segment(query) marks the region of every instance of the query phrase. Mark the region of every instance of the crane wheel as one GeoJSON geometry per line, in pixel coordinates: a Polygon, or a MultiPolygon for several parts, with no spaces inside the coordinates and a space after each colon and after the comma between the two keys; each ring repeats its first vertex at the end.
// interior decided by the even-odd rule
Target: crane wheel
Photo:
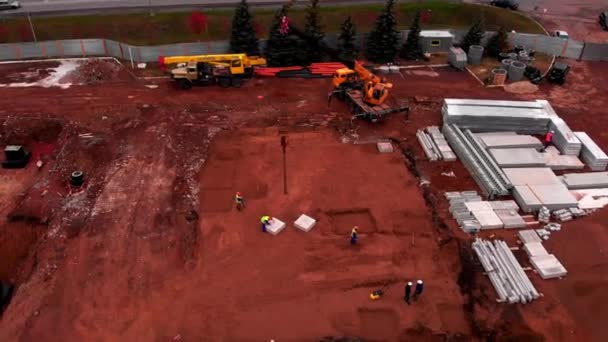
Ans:
{"type": "Polygon", "coordinates": [[[178,83],[181,89],[182,89],[186,90],[191,88],[192,86],[191,82],[186,79],[180,79],[178,83]]]}
{"type": "Polygon", "coordinates": [[[231,82],[232,81],[228,78],[223,77],[219,79],[219,85],[224,88],[226,88],[230,86],[231,82]]]}
{"type": "Polygon", "coordinates": [[[243,82],[241,78],[237,77],[235,77],[231,79],[231,85],[236,88],[240,88],[243,82]]]}

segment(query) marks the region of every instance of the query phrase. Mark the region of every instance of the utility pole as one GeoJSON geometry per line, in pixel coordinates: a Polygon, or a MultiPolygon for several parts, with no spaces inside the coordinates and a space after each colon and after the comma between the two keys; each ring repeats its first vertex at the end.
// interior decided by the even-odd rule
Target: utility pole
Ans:
{"type": "Polygon", "coordinates": [[[35,32],[31,19],[30,13],[28,12],[27,14],[28,20],[31,30],[33,37],[35,42],[37,42],[37,38],[35,32]]]}
{"type": "Polygon", "coordinates": [[[283,155],[283,178],[284,192],[285,196],[288,192],[287,193],[287,189],[286,160],[286,147],[287,145],[286,136],[281,136],[281,143],[283,155]]]}

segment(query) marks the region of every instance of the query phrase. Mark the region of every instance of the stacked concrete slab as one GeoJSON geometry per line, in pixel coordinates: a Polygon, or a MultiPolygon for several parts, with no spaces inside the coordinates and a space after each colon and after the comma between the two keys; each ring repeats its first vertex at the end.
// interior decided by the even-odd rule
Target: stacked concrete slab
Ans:
{"type": "Polygon", "coordinates": [[[545,151],[542,155],[545,165],[553,170],[562,170],[583,169],[585,165],[581,161],[577,156],[571,155],[565,155],[561,154],[559,150],[554,146],[548,146],[545,151]]]}
{"type": "Polygon", "coordinates": [[[573,155],[577,156],[581,153],[582,144],[575,135],[573,131],[568,127],[564,120],[556,116],[551,118],[551,121],[548,129],[554,131],[552,142],[560,151],[563,155],[573,155]]]}
{"type": "Polygon", "coordinates": [[[481,228],[480,224],[466,207],[466,203],[481,201],[481,197],[474,191],[466,191],[464,192],[447,192],[444,194],[450,205],[449,211],[462,229],[468,233],[477,233],[481,228]]]}
{"type": "Polygon", "coordinates": [[[548,111],[546,104],[538,101],[505,101],[462,99],[445,99],[442,109],[444,124],[455,124],[464,129],[470,129],[477,132],[490,131],[514,131],[519,133],[536,134],[542,134],[546,133],[552,118],[552,113],[548,111]]]}
{"type": "Polygon", "coordinates": [[[577,199],[570,193],[566,187],[549,168],[505,168],[503,170],[513,185],[513,196],[520,207],[525,212],[535,212],[544,206],[551,210],[556,210],[566,208],[577,207],[578,203],[577,199]]]}
{"type": "Polygon", "coordinates": [[[491,155],[499,166],[504,168],[507,167],[536,167],[545,166],[544,158],[540,152],[533,148],[504,148],[500,149],[489,149],[491,155]]]}
{"type": "Polygon", "coordinates": [[[546,279],[559,278],[567,275],[567,271],[565,268],[553,254],[549,254],[547,255],[540,255],[531,257],[530,261],[535,269],[541,277],[541,278],[546,279]]]}
{"type": "Polygon", "coordinates": [[[578,207],[583,210],[592,210],[602,208],[608,205],[608,188],[602,189],[590,189],[570,190],[578,199],[579,197],[578,207]]]}
{"type": "Polygon", "coordinates": [[[496,229],[503,228],[504,224],[495,212],[489,202],[483,201],[478,202],[474,202],[464,203],[467,208],[479,223],[481,229],[496,229]]]}
{"type": "Polygon", "coordinates": [[[456,155],[450,147],[446,139],[437,126],[429,126],[426,130],[431,137],[441,156],[441,159],[445,161],[456,161],[456,155]]]}
{"type": "Polygon", "coordinates": [[[295,227],[305,232],[309,232],[316,224],[316,220],[304,214],[302,214],[294,223],[295,227]]]}
{"type": "Polygon", "coordinates": [[[522,230],[518,231],[518,237],[520,241],[524,244],[538,242],[542,242],[542,240],[534,230],[530,229],[528,230],[522,230]]]}
{"type": "Polygon", "coordinates": [[[591,170],[596,171],[602,171],[607,169],[608,163],[608,155],[584,132],[574,132],[575,135],[579,140],[582,144],[581,155],[582,160],[589,166],[591,170]]]}
{"type": "Polygon", "coordinates": [[[561,178],[563,182],[567,187],[569,189],[587,189],[608,188],[608,172],[591,172],[587,173],[574,173],[564,174],[561,178]]]}
{"type": "Polygon", "coordinates": [[[487,197],[491,199],[495,197],[508,195],[511,185],[499,166],[496,163],[485,148],[481,144],[476,136],[469,130],[462,131],[457,125],[443,125],[443,133],[464,165],[487,197]]]}
{"type": "Polygon", "coordinates": [[[529,135],[518,135],[512,132],[514,134],[504,134],[501,132],[492,132],[496,134],[485,135],[477,133],[476,135],[482,142],[486,148],[494,149],[509,148],[528,148],[539,149],[543,146],[539,139],[533,136],[529,135]]]}
{"type": "Polygon", "coordinates": [[[525,228],[527,225],[526,221],[520,216],[517,210],[513,209],[495,209],[494,211],[504,225],[502,226],[506,229],[521,228],[525,228]]]}
{"type": "Polygon", "coordinates": [[[515,257],[510,249],[504,241],[496,240],[492,242],[478,238],[472,244],[473,249],[478,257],[484,269],[496,291],[501,302],[518,303],[526,304],[540,297],[539,293],[535,288],[515,257]]]}

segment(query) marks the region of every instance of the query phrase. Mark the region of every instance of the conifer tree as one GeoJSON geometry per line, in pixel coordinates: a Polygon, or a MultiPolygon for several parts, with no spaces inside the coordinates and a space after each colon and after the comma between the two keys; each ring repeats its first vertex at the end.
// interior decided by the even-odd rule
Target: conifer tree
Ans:
{"type": "Polygon", "coordinates": [[[398,50],[399,37],[399,33],[396,29],[397,26],[394,13],[395,0],[387,0],[385,7],[376,20],[374,28],[368,36],[366,48],[365,50],[367,59],[373,62],[382,63],[392,62],[397,54],[398,50]]]}
{"type": "Polygon", "coordinates": [[[470,45],[479,45],[485,33],[484,30],[484,22],[483,17],[478,17],[473,24],[467,33],[463,38],[460,45],[462,49],[466,52],[468,52],[470,45]]]}
{"type": "Polygon", "coordinates": [[[508,40],[508,36],[505,28],[501,26],[496,34],[489,40],[487,45],[485,49],[486,54],[491,57],[498,57],[500,53],[510,50],[510,45],[508,40]]]}
{"type": "Polygon", "coordinates": [[[289,6],[285,5],[275,13],[271,26],[268,39],[266,43],[265,54],[269,66],[290,66],[299,65],[305,63],[305,57],[300,51],[301,41],[295,37],[281,32],[281,24],[282,18],[287,16],[289,6]]]}
{"type": "Polygon", "coordinates": [[[406,41],[403,45],[401,51],[400,56],[405,59],[410,60],[416,60],[422,57],[423,53],[419,43],[420,37],[420,23],[421,15],[419,11],[418,11],[415,16],[411,26],[409,30],[408,35],[406,41]]]}
{"type": "Polygon", "coordinates": [[[343,61],[353,65],[356,58],[358,54],[358,50],[356,44],[356,29],[354,25],[350,16],[348,16],[346,20],[342,23],[341,27],[341,31],[339,35],[338,40],[339,58],[343,61]]]}
{"type": "Polygon", "coordinates": [[[235,9],[234,16],[233,15],[230,45],[230,50],[234,53],[245,53],[248,55],[260,55],[259,43],[251,15],[249,10],[249,6],[246,0],[242,0],[235,9]]]}
{"type": "Polygon", "coordinates": [[[306,18],[304,30],[307,37],[309,37],[309,41],[303,44],[303,49],[306,55],[307,62],[310,63],[318,62],[322,60],[325,54],[325,52],[319,49],[320,42],[324,39],[325,35],[322,29],[319,11],[319,0],[311,0],[310,4],[306,12],[306,18]]]}

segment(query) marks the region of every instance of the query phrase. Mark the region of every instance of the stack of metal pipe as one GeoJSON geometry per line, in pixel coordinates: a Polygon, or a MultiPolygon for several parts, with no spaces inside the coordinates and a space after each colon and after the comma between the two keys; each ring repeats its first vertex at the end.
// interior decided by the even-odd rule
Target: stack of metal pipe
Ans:
{"type": "Polygon", "coordinates": [[[519,303],[526,304],[540,297],[540,293],[536,289],[527,276],[510,249],[504,241],[499,240],[489,241],[478,238],[471,244],[473,248],[496,291],[500,302],[519,303]]]}
{"type": "Polygon", "coordinates": [[[439,148],[435,143],[430,135],[425,132],[421,129],[417,131],[416,136],[422,147],[425,154],[430,161],[437,161],[442,159],[441,150],[440,152],[439,148]]]}

